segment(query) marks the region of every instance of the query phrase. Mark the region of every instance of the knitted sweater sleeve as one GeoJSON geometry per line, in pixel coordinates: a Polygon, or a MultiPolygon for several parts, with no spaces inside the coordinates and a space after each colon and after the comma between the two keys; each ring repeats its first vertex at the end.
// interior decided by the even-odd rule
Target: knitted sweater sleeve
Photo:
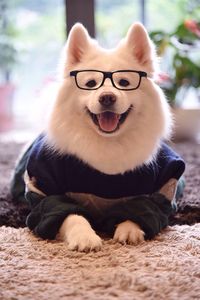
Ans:
{"type": "Polygon", "coordinates": [[[158,155],[156,162],[157,184],[156,182],[157,190],[157,191],[172,178],[174,178],[178,180],[182,175],[184,172],[185,168],[185,164],[183,159],[173,150],[167,145],[163,143],[158,155]]]}
{"type": "Polygon", "coordinates": [[[66,176],[65,171],[63,164],[63,158],[51,150],[47,144],[45,136],[41,135],[34,141],[29,153],[29,157],[27,161],[26,171],[31,183],[42,193],[46,195],[62,195],[65,191],[63,185],[66,176]]]}

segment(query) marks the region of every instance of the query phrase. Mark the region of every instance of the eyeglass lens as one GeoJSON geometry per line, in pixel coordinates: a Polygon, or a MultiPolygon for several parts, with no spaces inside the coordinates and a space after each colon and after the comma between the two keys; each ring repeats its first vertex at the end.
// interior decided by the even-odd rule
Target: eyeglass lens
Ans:
{"type": "Polygon", "coordinates": [[[77,75],[77,81],[78,85],[82,88],[92,89],[95,88],[95,89],[99,87],[102,83],[104,77],[103,73],[95,71],[82,71],[84,72],[79,72],[77,75]]]}
{"type": "Polygon", "coordinates": [[[140,75],[138,73],[134,72],[117,72],[113,73],[113,80],[116,87],[120,89],[133,89],[137,87],[139,83],[140,77],[140,75]]]}

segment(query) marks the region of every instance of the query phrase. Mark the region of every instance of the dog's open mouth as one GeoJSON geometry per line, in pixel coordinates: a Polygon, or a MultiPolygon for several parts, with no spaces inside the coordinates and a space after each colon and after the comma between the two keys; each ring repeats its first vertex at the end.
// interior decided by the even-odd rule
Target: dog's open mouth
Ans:
{"type": "Polygon", "coordinates": [[[92,119],[95,125],[97,125],[102,132],[107,133],[112,133],[118,130],[121,125],[123,124],[127,117],[129,113],[132,108],[132,106],[130,106],[128,110],[125,112],[121,114],[118,114],[111,111],[107,111],[97,114],[91,113],[88,109],[88,112],[92,119]]]}

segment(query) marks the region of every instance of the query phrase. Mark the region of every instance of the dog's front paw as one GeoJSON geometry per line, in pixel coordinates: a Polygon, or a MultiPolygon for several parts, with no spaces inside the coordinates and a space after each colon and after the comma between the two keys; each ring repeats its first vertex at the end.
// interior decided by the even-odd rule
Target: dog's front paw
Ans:
{"type": "Polygon", "coordinates": [[[81,228],[78,226],[79,227],[74,227],[67,236],[66,241],[68,245],[68,249],[71,250],[76,250],[84,252],[94,251],[98,251],[101,249],[102,243],[101,239],[92,229],[86,228],[81,228]]]}
{"type": "Polygon", "coordinates": [[[101,239],[95,232],[92,228],[89,223],[84,217],[77,215],[69,215],[64,221],[60,229],[59,233],[61,238],[67,243],[69,251],[70,250],[75,250],[85,252],[93,251],[97,251],[101,249],[102,244],[102,240],[101,239]]]}
{"type": "Polygon", "coordinates": [[[144,233],[137,224],[131,221],[127,220],[127,221],[120,223],[117,227],[114,234],[114,240],[123,244],[127,244],[125,243],[132,244],[136,244],[140,243],[144,241],[144,233]]]}

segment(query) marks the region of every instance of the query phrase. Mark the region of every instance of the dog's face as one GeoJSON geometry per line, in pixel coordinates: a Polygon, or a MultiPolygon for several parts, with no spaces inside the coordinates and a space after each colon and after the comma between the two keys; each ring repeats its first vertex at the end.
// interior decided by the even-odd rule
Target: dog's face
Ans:
{"type": "Polygon", "coordinates": [[[65,50],[66,57],[63,61],[63,78],[56,102],[52,112],[48,128],[48,136],[54,147],[61,153],[73,154],[96,169],[108,174],[123,173],[152,160],[159,146],[161,139],[168,136],[171,128],[171,119],[169,109],[163,94],[153,80],[156,62],[154,47],[148,36],[146,31],[141,24],[135,24],[129,30],[125,39],[121,41],[117,48],[110,50],[106,50],[98,46],[97,42],[90,38],[85,28],[77,23],[71,30],[65,50]]]}

